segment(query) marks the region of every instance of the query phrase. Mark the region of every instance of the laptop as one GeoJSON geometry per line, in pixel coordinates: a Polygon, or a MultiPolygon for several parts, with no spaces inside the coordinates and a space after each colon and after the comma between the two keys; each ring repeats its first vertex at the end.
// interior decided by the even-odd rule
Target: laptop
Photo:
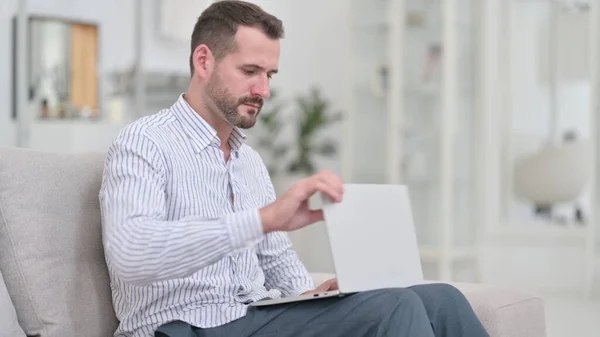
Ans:
{"type": "Polygon", "coordinates": [[[382,184],[345,184],[343,202],[333,203],[326,195],[321,195],[322,207],[331,249],[332,257],[339,290],[275,299],[267,299],[251,303],[250,306],[264,306],[342,296],[354,293],[386,288],[405,287],[426,283],[424,281],[408,190],[405,185],[382,184]]]}

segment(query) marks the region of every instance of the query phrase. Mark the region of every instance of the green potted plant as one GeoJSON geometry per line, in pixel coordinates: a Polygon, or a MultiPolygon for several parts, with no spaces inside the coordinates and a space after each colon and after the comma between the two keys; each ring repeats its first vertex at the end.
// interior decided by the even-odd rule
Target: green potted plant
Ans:
{"type": "Polygon", "coordinates": [[[313,87],[308,94],[297,97],[293,106],[295,118],[291,119],[282,116],[287,103],[280,99],[278,90],[272,88],[270,97],[265,103],[264,107],[259,116],[258,130],[256,136],[257,146],[259,150],[275,186],[278,195],[284,192],[300,179],[316,173],[317,169],[316,159],[320,156],[334,156],[337,152],[337,143],[331,138],[326,137],[325,128],[339,122],[342,118],[342,112],[332,112],[328,101],[324,99],[319,89],[313,87]]]}
{"type": "MultiPolygon", "coordinates": [[[[318,168],[316,161],[321,157],[334,156],[337,152],[338,144],[326,134],[326,128],[342,120],[343,114],[340,112],[333,112],[328,101],[323,96],[318,88],[311,88],[308,94],[298,96],[295,101],[294,107],[294,118],[289,121],[287,126],[292,128],[291,133],[286,129],[285,133],[286,137],[284,145],[279,149],[275,149],[275,144],[271,145],[272,151],[277,153],[276,161],[269,163],[276,166],[277,176],[272,176],[276,192],[279,196],[284,193],[299,180],[317,172],[318,168]]],[[[268,119],[267,122],[280,127],[284,126],[268,119]]]]}
{"type": "Polygon", "coordinates": [[[329,103],[322,95],[319,89],[315,87],[311,89],[307,95],[301,95],[296,99],[297,107],[296,135],[292,140],[292,145],[295,147],[294,156],[288,164],[287,169],[288,174],[293,175],[309,176],[317,172],[317,168],[315,161],[319,156],[332,156],[337,154],[337,143],[331,138],[327,137],[323,138],[324,134],[324,129],[342,120],[343,116],[342,112],[332,112],[329,103]]]}

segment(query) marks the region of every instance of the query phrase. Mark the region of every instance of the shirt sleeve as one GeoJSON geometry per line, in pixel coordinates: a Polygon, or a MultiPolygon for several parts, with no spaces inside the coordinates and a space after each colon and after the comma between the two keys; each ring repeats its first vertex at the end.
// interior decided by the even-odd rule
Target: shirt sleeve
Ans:
{"type": "Polygon", "coordinates": [[[165,162],[158,146],[143,133],[131,132],[124,132],[115,141],[109,150],[105,163],[100,196],[100,205],[102,217],[103,241],[107,262],[125,283],[144,284],[171,279],[186,277],[228,255],[241,252],[257,244],[264,236],[259,210],[253,209],[229,214],[221,218],[211,219],[196,217],[183,218],[177,221],[166,221],[165,178],[165,162]]]}
{"type": "MultiPolygon", "coordinates": [[[[279,289],[284,297],[296,296],[315,288],[314,283],[303,263],[298,258],[296,253],[292,248],[292,244],[286,232],[271,232],[265,236],[263,240],[259,243],[257,250],[260,264],[262,269],[265,274],[265,286],[269,289],[279,289]]],[[[263,178],[271,196],[271,201],[275,201],[275,192],[267,170],[263,165],[262,179],[263,178]]]]}

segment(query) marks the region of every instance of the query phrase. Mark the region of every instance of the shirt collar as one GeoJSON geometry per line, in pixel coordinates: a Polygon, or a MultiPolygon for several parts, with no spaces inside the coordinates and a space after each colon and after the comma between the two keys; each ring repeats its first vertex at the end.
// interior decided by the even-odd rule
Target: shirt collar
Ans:
{"type": "MultiPolygon", "coordinates": [[[[188,103],[184,98],[184,94],[181,94],[176,102],[172,105],[171,109],[174,113],[177,119],[180,121],[189,137],[192,139],[199,150],[203,150],[211,144],[220,145],[220,140],[217,135],[217,131],[200,116],[188,103]]],[[[228,141],[228,143],[233,151],[238,150],[247,141],[247,137],[240,128],[234,127],[228,141]]]]}

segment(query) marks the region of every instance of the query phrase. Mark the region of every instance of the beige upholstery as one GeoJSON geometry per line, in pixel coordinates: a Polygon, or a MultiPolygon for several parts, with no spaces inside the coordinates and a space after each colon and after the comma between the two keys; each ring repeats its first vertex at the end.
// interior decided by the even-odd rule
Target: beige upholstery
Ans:
{"type": "MultiPolygon", "coordinates": [[[[42,337],[107,337],[112,335],[117,323],[112,306],[109,280],[102,249],[100,216],[97,197],[102,173],[103,154],[58,155],[19,149],[0,148],[0,275],[4,276],[5,286],[0,280],[0,336],[22,337],[15,320],[28,335],[42,337]]],[[[540,299],[515,290],[468,284],[455,285],[464,292],[492,337],[545,337],[543,304],[540,299]]],[[[319,283],[332,275],[314,274],[315,282],[319,283]]]]}
{"type": "Polygon", "coordinates": [[[81,336],[104,337],[112,335],[116,326],[116,320],[112,306],[108,274],[102,247],[98,192],[100,185],[104,155],[95,154],[75,155],[56,155],[24,150],[0,149],[0,269],[13,302],[21,326],[28,336],[53,337],[81,336]]]}
{"type": "Polygon", "coordinates": [[[452,283],[455,287],[461,290],[470,303],[478,317],[491,336],[504,337],[521,337],[546,336],[544,304],[541,298],[525,292],[516,290],[477,284],[459,283],[452,283]]]}

